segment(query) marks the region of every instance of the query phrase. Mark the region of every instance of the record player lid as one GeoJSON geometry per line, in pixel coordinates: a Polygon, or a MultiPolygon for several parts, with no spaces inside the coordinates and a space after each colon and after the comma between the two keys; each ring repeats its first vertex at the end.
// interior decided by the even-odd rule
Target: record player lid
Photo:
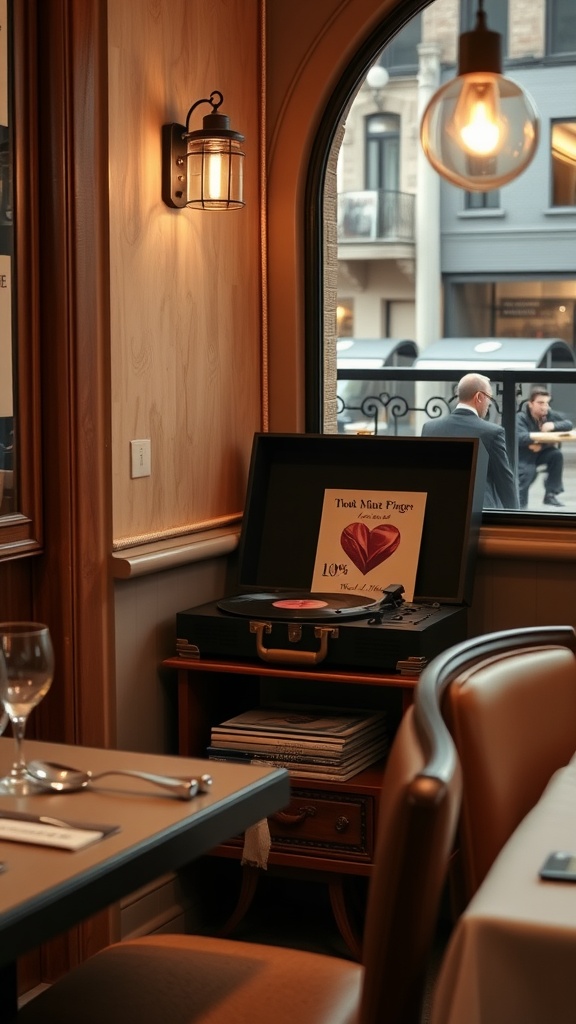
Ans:
{"type": "Polygon", "coordinates": [[[362,490],[425,491],[427,498],[414,600],[430,600],[445,603],[470,603],[478,534],[482,513],[487,457],[484,447],[476,438],[381,437],[367,436],[257,433],[254,438],[239,551],[237,591],[310,591],[325,489],[338,487],[362,490]]]}

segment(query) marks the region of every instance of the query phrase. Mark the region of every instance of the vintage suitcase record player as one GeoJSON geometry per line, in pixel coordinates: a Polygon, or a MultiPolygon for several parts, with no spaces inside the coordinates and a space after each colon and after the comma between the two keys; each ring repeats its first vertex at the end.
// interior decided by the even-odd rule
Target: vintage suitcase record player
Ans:
{"type": "Polygon", "coordinates": [[[481,520],[487,462],[486,451],[478,439],[286,434],[260,434],[254,439],[238,558],[238,584],[235,594],[177,613],[177,649],[182,656],[263,660],[279,664],[336,666],[388,672],[410,665],[417,670],[440,651],[466,637],[467,607],[471,600],[478,531],[481,520]],[[391,579],[378,595],[310,592],[325,490],[331,488],[382,491],[424,491],[427,495],[414,598],[404,601],[402,580],[391,579]]]}

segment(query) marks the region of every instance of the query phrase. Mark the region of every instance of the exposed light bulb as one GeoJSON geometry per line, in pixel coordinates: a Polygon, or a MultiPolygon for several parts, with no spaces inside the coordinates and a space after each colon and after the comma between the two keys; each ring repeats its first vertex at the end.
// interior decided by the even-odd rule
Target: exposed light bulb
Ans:
{"type": "Polygon", "coordinates": [[[465,84],[454,113],[454,129],[467,151],[474,156],[493,156],[503,144],[507,126],[501,117],[498,91],[492,76],[466,76],[472,80],[465,84]]]}
{"type": "Polygon", "coordinates": [[[207,164],[208,172],[206,176],[208,181],[208,188],[207,190],[209,198],[213,200],[219,200],[223,198],[222,177],[222,159],[221,154],[217,153],[208,157],[207,164]]]}
{"type": "Polygon", "coordinates": [[[535,108],[526,91],[501,74],[500,34],[487,30],[484,11],[479,7],[475,30],[460,35],[458,75],[435,93],[425,110],[421,125],[421,144],[427,158],[438,173],[453,184],[470,191],[488,191],[498,188],[512,180],[525,170],[535,154],[539,139],[539,119],[535,108]]]}

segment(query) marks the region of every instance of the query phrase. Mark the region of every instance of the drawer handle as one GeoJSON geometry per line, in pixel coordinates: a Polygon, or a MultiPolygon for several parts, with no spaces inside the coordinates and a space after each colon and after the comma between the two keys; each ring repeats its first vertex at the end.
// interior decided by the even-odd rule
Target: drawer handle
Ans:
{"type": "Polygon", "coordinates": [[[349,819],[342,815],[337,818],[335,825],[335,829],[338,833],[342,833],[347,831],[350,825],[349,819]]]}
{"type": "Polygon", "coordinates": [[[316,808],[313,806],[308,806],[304,807],[301,807],[296,814],[290,814],[286,812],[280,812],[272,816],[270,819],[279,824],[290,826],[297,826],[310,817],[314,817],[316,813],[316,808]]]}

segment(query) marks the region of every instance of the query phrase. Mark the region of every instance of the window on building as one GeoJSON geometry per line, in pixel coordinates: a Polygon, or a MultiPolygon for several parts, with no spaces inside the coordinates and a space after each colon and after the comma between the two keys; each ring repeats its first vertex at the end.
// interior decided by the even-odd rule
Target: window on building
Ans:
{"type": "Polygon", "coordinates": [[[377,194],[376,237],[382,239],[398,235],[401,215],[400,198],[400,118],[398,114],[380,113],[367,117],[366,122],[366,189],[377,194]]]}
{"type": "Polygon", "coordinates": [[[576,55],[576,18],[574,12],[574,0],[548,0],[546,7],[547,11],[547,52],[552,55],[576,55]]]}
{"type": "Polygon", "coordinates": [[[562,121],[552,122],[551,129],[551,188],[552,192],[551,201],[551,206],[576,206],[576,119],[569,121],[562,121]]]}
{"type": "Polygon", "coordinates": [[[366,122],[366,167],[365,182],[367,190],[399,191],[400,161],[400,119],[399,115],[387,113],[380,113],[367,117],[366,122]]]}
{"type": "MultiPolygon", "coordinates": [[[[489,30],[497,32],[502,36],[502,57],[506,58],[508,51],[508,0],[484,0],[483,8],[486,15],[486,23],[489,30]]],[[[478,0],[462,0],[461,11],[461,31],[470,31],[475,27],[478,8],[478,0]]]]}
{"type": "Polygon", "coordinates": [[[485,192],[465,192],[465,210],[491,210],[500,208],[500,193],[498,189],[485,192]]]}
{"type": "Polygon", "coordinates": [[[387,69],[391,75],[413,74],[418,68],[418,46],[422,40],[422,14],[416,14],[387,45],[380,60],[381,65],[387,69]]]}

